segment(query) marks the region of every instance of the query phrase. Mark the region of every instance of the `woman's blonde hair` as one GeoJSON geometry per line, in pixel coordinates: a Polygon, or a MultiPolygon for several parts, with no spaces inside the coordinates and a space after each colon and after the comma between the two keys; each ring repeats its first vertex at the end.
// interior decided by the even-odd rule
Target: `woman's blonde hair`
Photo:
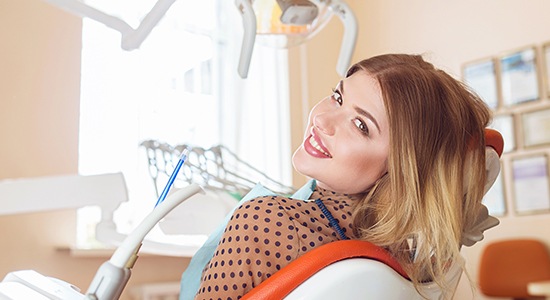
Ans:
{"type": "Polygon", "coordinates": [[[396,257],[417,287],[419,283],[428,280],[434,281],[443,288],[447,288],[443,278],[450,263],[461,262],[459,254],[461,237],[464,226],[476,217],[484,193],[485,171],[485,150],[484,129],[490,120],[490,111],[482,100],[461,83],[426,61],[420,55],[388,54],[374,57],[361,61],[350,68],[346,76],[363,71],[374,77],[379,83],[390,125],[390,148],[387,173],[375,183],[365,198],[355,209],[353,222],[356,238],[369,241],[386,248],[396,257]]]}

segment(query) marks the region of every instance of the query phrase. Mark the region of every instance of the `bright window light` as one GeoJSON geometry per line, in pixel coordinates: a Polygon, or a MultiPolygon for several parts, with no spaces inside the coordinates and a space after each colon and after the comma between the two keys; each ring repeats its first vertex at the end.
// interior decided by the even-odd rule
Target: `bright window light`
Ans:
{"type": "MultiPolygon", "coordinates": [[[[115,220],[118,232],[129,233],[153,208],[157,198],[152,180],[148,173],[147,159],[144,150],[139,146],[142,141],[152,139],[171,144],[189,144],[205,148],[222,144],[275,180],[290,185],[291,181],[288,97],[287,51],[256,47],[249,79],[239,79],[236,67],[241,40],[236,34],[242,27],[236,9],[231,1],[219,0],[205,0],[197,1],[181,0],[175,2],[165,16],[138,50],[125,51],[120,48],[120,33],[92,20],[84,19],[83,28],[80,132],[79,149],[79,172],[83,175],[123,172],[127,183],[130,201],[116,211],[115,220]]],[[[113,15],[123,12],[120,17],[133,26],[137,26],[140,17],[146,14],[156,1],[98,1],[87,1],[87,3],[113,15]]],[[[99,246],[93,239],[93,225],[99,221],[99,212],[93,208],[83,208],[78,213],[78,247],[86,248],[99,246]]],[[[164,237],[155,235],[156,230],[150,234],[152,239],[168,241],[172,238],[200,246],[206,237],[164,237]]]]}

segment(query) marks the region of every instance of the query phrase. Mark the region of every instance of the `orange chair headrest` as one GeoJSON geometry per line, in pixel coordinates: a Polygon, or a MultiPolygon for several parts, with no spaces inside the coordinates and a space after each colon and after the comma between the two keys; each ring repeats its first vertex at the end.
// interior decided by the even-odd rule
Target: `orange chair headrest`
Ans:
{"type": "Polygon", "coordinates": [[[504,142],[502,135],[497,131],[493,129],[489,128],[485,128],[485,138],[486,146],[488,146],[494,149],[497,153],[499,157],[501,156],[503,152],[504,142]]]}

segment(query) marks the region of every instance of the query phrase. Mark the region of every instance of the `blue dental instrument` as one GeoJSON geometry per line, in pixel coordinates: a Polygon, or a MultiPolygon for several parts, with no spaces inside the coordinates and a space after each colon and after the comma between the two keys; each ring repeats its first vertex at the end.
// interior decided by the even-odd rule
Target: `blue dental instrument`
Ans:
{"type": "Polygon", "coordinates": [[[187,158],[189,152],[189,148],[185,148],[182,152],[179,158],[178,162],[167,183],[163,191],[159,197],[155,205],[155,207],[157,206],[164,201],[174,181],[178,174],[180,169],[184,163],[187,158]]]}

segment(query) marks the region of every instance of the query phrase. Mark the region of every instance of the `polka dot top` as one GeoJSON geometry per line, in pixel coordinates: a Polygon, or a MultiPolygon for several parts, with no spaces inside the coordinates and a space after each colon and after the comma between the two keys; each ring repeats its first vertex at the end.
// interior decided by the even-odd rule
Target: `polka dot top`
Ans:
{"type": "MultiPolygon", "coordinates": [[[[246,202],[236,209],[226,227],[212,259],[206,266],[203,272],[200,286],[195,299],[238,299],[273,274],[306,252],[321,245],[342,239],[330,224],[329,220],[314,201],[306,201],[278,196],[264,196],[246,202]]],[[[351,218],[353,205],[363,196],[340,194],[316,187],[309,199],[314,200],[320,199],[326,208],[334,218],[346,236],[352,236],[351,218]]]]}

